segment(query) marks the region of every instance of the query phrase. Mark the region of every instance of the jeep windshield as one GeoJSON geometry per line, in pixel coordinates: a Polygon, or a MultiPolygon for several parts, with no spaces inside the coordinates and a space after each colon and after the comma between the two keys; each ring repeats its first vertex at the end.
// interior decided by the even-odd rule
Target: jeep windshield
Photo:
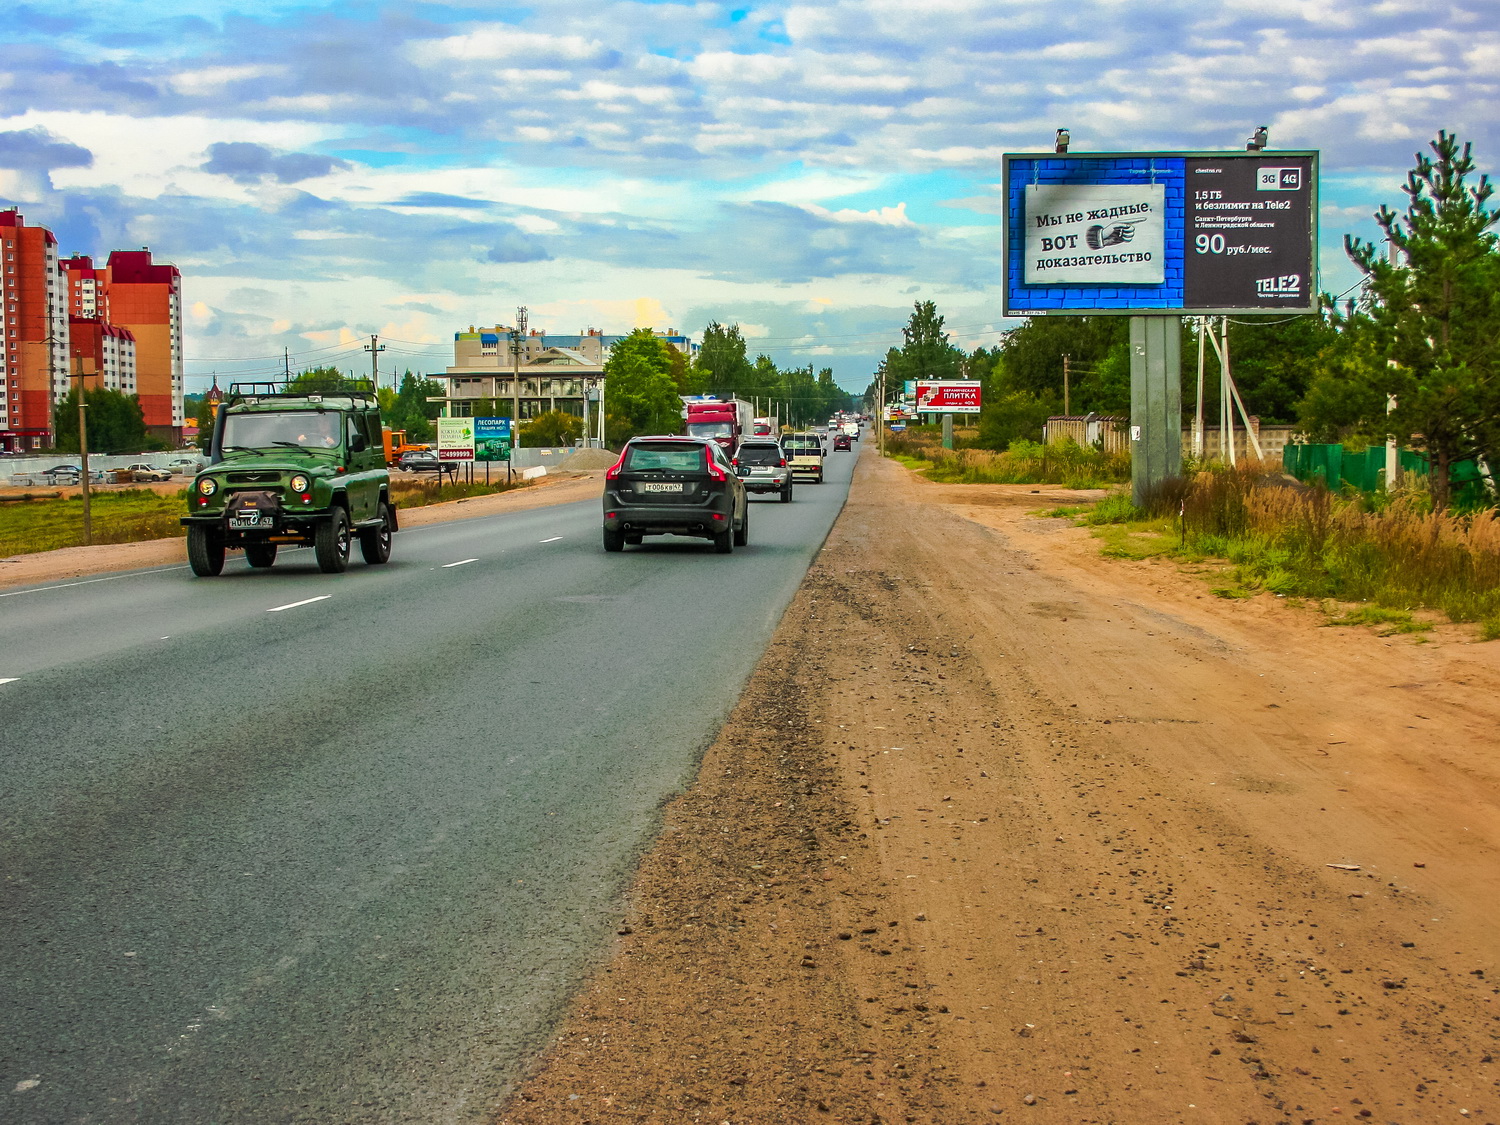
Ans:
{"type": "Polygon", "coordinates": [[[342,429],[342,414],[336,411],[287,411],[283,412],[263,412],[229,413],[225,415],[221,448],[257,450],[279,447],[287,447],[330,451],[338,448],[342,429]]]}

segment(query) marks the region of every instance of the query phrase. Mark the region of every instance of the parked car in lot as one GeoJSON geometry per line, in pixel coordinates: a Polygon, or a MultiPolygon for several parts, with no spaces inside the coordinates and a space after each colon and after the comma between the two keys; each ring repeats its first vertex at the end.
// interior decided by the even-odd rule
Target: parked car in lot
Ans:
{"type": "Polygon", "coordinates": [[[48,468],[35,475],[40,477],[46,484],[76,484],[80,482],[82,473],[81,466],[74,464],[64,464],[48,468]]]}
{"type": "Polygon", "coordinates": [[[204,466],[205,462],[201,458],[181,457],[167,461],[167,469],[174,473],[189,475],[194,475],[204,466]]]}
{"type": "Polygon", "coordinates": [[[677,535],[710,539],[717,553],[724,554],[748,543],[749,504],[745,486],[721,445],[711,437],[671,436],[643,436],[629,440],[615,465],[606,471],[603,501],[603,549],[618,553],[628,544],[638,546],[646,535],[677,535]]]}
{"type": "Polygon", "coordinates": [[[398,464],[399,469],[409,472],[442,472],[446,468],[437,453],[431,450],[408,450],[401,455],[398,464]]]}
{"type": "Polygon", "coordinates": [[[169,481],[173,474],[169,469],[159,467],[146,463],[134,463],[121,470],[116,471],[126,474],[135,482],[169,481]]]}
{"type": "Polygon", "coordinates": [[[852,451],[852,442],[850,436],[846,434],[838,434],[833,441],[833,451],[852,451]]]}
{"type": "Polygon", "coordinates": [[[811,433],[795,433],[783,436],[781,444],[787,455],[794,479],[809,478],[820,483],[823,479],[824,446],[818,435],[811,433]]]}
{"type": "Polygon", "coordinates": [[[741,442],[732,460],[737,475],[741,477],[748,492],[778,492],[783,503],[792,501],[793,492],[792,472],[785,452],[777,440],[770,438],[750,438],[741,442]]]}

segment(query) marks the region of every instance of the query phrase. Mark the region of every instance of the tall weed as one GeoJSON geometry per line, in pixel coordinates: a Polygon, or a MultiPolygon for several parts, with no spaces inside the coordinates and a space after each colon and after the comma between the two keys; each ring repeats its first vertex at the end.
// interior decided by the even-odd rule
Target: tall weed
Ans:
{"type": "Polygon", "coordinates": [[[1047,445],[1025,441],[1014,442],[1004,453],[974,448],[947,450],[926,434],[898,434],[887,437],[887,450],[893,455],[932,463],[926,474],[931,480],[949,483],[1049,484],[1078,489],[1102,488],[1130,479],[1130,459],[1127,453],[1107,453],[1092,447],[1082,447],[1070,441],[1047,445]]]}
{"type": "Polygon", "coordinates": [[[1422,498],[1396,498],[1375,510],[1357,498],[1342,498],[1322,489],[1290,485],[1283,476],[1263,469],[1242,467],[1197,473],[1181,504],[1183,541],[1187,549],[1230,559],[1238,566],[1242,579],[1284,593],[1372,603],[1392,609],[1423,607],[1440,610],[1454,621],[1485,621],[1500,614],[1500,516],[1493,510],[1464,515],[1434,513],[1422,498]]]}

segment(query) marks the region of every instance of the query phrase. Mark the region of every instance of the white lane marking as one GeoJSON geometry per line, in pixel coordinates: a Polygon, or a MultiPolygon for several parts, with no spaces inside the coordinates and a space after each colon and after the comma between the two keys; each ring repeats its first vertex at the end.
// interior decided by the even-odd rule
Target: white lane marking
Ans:
{"type": "Polygon", "coordinates": [[[13,678],[0,678],[0,685],[12,682],[16,682],[17,678],[11,677],[13,678]]]}
{"type": "Polygon", "coordinates": [[[470,558],[463,560],[443,565],[442,568],[446,569],[460,566],[477,561],[477,558],[470,558]]]}
{"type": "Polygon", "coordinates": [[[559,541],[565,537],[558,536],[538,541],[543,544],[559,541]]]}
{"type": "Polygon", "coordinates": [[[30,589],[0,593],[0,598],[45,592],[53,590],[67,588],[140,576],[146,574],[166,573],[171,571],[189,569],[186,565],[137,571],[105,577],[30,589]]]}
{"type": "Polygon", "coordinates": [[[295,608],[330,599],[332,595],[321,595],[269,609],[266,612],[278,612],[289,609],[295,608]]]}

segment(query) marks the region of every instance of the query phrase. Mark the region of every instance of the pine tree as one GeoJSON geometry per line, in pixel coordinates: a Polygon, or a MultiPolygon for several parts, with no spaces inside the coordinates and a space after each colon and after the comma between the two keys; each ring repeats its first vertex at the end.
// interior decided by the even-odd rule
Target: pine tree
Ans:
{"type": "MultiPolygon", "coordinates": [[[[1403,189],[1409,198],[1404,215],[1383,206],[1374,217],[1398,256],[1393,262],[1379,245],[1346,236],[1346,252],[1367,278],[1365,295],[1334,320],[1347,337],[1340,356],[1349,397],[1364,404],[1361,421],[1369,432],[1382,430],[1423,450],[1428,457],[1434,506],[1441,511],[1450,505],[1454,464],[1484,454],[1494,469],[1500,428],[1500,381],[1494,356],[1500,336],[1500,261],[1493,229],[1500,215],[1487,207],[1494,189],[1486,175],[1470,186],[1475,167],[1470,145],[1443,130],[1431,145],[1435,159],[1420,153],[1403,189]],[[1395,407],[1388,415],[1368,417],[1386,394],[1395,396],[1395,407]]],[[[1325,385],[1309,398],[1325,402],[1338,400],[1325,385]]],[[[1337,370],[1323,377],[1339,380],[1337,370]]]]}

